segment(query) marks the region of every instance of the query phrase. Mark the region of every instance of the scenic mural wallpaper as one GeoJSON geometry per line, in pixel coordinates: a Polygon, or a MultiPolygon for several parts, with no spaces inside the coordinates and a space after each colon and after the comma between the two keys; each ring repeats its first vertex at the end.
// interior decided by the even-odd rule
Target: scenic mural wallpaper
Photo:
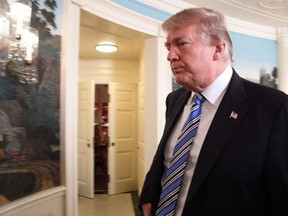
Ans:
{"type": "MultiPolygon", "coordinates": [[[[16,60],[11,60],[7,61],[8,48],[1,45],[0,54],[0,60],[2,63],[0,69],[0,205],[4,204],[45,189],[60,185],[60,172],[59,168],[60,160],[60,126],[59,122],[60,116],[60,68],[61,46],[61,22],[62,6],[63,2],[58,0],[31,0],[32,5],[31,26],[39,31],[39,45],[38,54],[32,64],[23,69],[24,66],[19,65],[16,60]],[[24,70],[28,73],[30,71],[34,76],[34,82],[29,83],[21,82],[19,71],[24,70]]],[[[1,10],[9,10],[9,0],[0,0],[1,10]]]]}
{"type": "Polygon", "coordinates": [[[265,39],[233,32],[230,32],[231,38],[233,42],[234,50],[234,61],[233,66],[239,74],[241,76],[251,81],[275,88],[277,88],[277,46],[274,40],[265,39]]]}

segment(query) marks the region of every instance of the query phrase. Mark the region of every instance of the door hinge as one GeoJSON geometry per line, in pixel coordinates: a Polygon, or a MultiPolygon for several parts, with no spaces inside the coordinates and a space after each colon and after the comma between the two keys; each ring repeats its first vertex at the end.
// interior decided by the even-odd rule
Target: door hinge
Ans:
{"type": "Polygon", "coordinates": [[[107,178],[109,184],[110,182],[110,175],[108,173],[107,178]]]}

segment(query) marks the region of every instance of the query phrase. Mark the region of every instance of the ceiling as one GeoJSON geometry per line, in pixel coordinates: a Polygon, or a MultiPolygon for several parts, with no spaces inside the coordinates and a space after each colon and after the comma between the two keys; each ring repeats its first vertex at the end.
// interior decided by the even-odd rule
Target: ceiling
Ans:
{"type": "Polygon", "coordinates": [[[122,26],[111,22],[100,17],[94,15],[86,11],[81,10],[80,23],[80,46],[79,57],[83,59],[107,59],[136,60],[140,59],[140,57],[143,45],[144,39],[150,37],[145,34],[122,26]],[[113,53],[101,53],[96,51],[95,48],[96,44],[101,43],[105,43],[105,41],[109,41],[113,43],[119,47],[118,51],[113,53]]]}
{"type": "Polygon", "coordinates": [[[288,26],[288,0],[182,0],[184,1],[198,6],[212,8],[228,16],[239,19],[259,24],[272,27],[283,27],[288,26]]]}
{"type": "MultiPolygon", "coordinates": [[[[140,59],[144,39],[149,37],[149,35],[124,27],[101,18],[82,10],[81,10],[80,33],[80,47],[79,56],[83,59],[107,59],[136,60],[140,59]],[[111,41],[116,44],[120,48],[116,53],[104,54],[95,51],[95,45],[105,41],[111,41]]],[[[182,0],[196,6],[212,8],[217,10],[226,15],[235,18],[240,19],[259,24],[272,27],[284,27],[288,26],[288,0],[182,0]]]]}

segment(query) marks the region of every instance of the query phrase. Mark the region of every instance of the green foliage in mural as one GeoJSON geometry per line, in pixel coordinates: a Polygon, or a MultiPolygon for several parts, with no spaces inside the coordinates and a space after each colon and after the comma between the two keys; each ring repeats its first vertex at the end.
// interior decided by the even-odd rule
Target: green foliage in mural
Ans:
{"type": "Polygon", "coordinates": [[[46,0],[42,1],[36,0],[32,0],[32,12],[31,23],[31,27],[38,29],[40,37],[49,37],[53,34],[51,34],[52,29],[56,28],[55,18],[55,14],[54,12],[57,6],[57,1],[53,0],[46,0]]]}
{"type": "Polygon", "coordinates": [[[59,132],[59,111],[51,102],[52,94],[51,90],[47,89],[45,89],[38,94],[31,97],[31,104],[33,108],[28,110],[26,110],[24,118],[25,126],[26,124],[28,129],[29,128],[28,134],[33,132],[34,131],[39,127],[44,125],[50,127],[56,134],[58,130],[59,132]]]}

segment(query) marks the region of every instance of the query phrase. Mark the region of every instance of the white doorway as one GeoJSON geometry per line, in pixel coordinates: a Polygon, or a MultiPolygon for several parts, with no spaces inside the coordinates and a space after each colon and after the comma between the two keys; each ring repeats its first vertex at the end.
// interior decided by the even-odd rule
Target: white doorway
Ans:
{"type": "MultiPolygon", "coordinates": [[[[167,94],[166,90],[159,95],[158,84],[165,85],[171,83],[171,77],[166,79],[167,68],[163,63],[166,57],[161,37],[158,44],[147,47],[144,52],[145,57],[149,56],[149,62],[145,59],[138,60],[137,64],[130,64],[131,61],[127,59],[123,61],[129,61],[130,68],[120,67],[122,70],[116,70],[115,76],[110,80],[112,72],[105,67],[108,64],[101,64],[108,59],[99,58],[95,59],[82,57],[83,52],[88,54],[87,47],[81,45],[82,37],[82,24],[79,25],[80,18],[81,14],[84,9],[98,16],[105,18],[112,22],[100,24],[103,29],[114,29],[109,25],[113,22],[135,29],[139,31],[131,36],[130,32],[126,34],[116,28],[116,35],[121,35],[121,38],[131,37],[127,47],[131,47],[134,51],[138,49],[137,43],[138,39],[144,38],[146,48],[146,39],[152,37],[158,40],[160,32],[159,27],[159,22],[137,14],[109,2],[104,1],[100,1],[95,4],[89,4],[85,1],[80,4],[69,4],[69,14],[70,18],[65,32],[66,40],[64,50],[67,55],[64,60],[63,69],[67,78],[65,84],[67,94],[65,98],[65,105],[67,105],[65,116],[66,118],[65,125],[67,129],[65,135],[67,145],[66,152],[66,170],[65,168],[67,191],[67,212],[72,215],[76,214],[77,202],[76,196],[78,189],[77,184],[78,174],[76,170],[78,161],[77,150],[77,125],[78,127],[77,109],[78,81],[92,80],[90,76],[97,77],[97,82],[102,83],[106,83],[118,81],[126,83],[128,77],[133,79],[131,83],[138,83],[139,96],[138,94],[140,116],[138,119],[143,130],[139,129],[140,143],[138,156],[141,161],[138,169],[141,175],[139,179],[143,179],[143,175],[150,163],[150,154],[157,145],[158,138],[157,133],[162,129],[162,125],[158,126],[158,120],[162,121],[162,108],[156,104],[162,104],[163,96],[167,94]],[[157,128],[153,127],[149,124],[151,117],[153,121],[157,120],[156,124],[157,128]],[[160,113],[160,118],[154,119],[154,113],[160,113]],[[147,92],[146,82],[153,93],[147,92]],[[140,78],[136,72],[140,69],[141,73],[140,78]],[[158,74],[158,72],[165,73],[164,77],[158,74]],[[148,112],[144,110],[145,106],[149,108],[148,112]],[[99,74],[105,77],[99,78],[99,74]],[[157,79],[154,78],[157,73],[157,79]],[[145,141],[145,150],[144,147],[144,139],[145,141]],[[149,65],[149,68],[144,68],[149,65]],[[147,143],[146,138],[149,138],[147,143]],[[82,76],[84,71],[84,77],[82,76]]],[[[105,63],[118,64],[118,58],[110,63],[109,60],[105,63]]],[[[131,57],[137,58],[138,54],[134,53],[129,55],[131,57]]],[[[90,35],[95,38],[95,34],[91,34],[84,32],[85,35],[90,35]]],[[[94,23],[95,19],[89,19],[94,23]]],[[[92,45],[89,49],[94,49],[92,45]]],[[[141,189],[141,183],[139,184],[141,189]]]]}
{"type": "MultiPolygon", "coordinates": [[[[137,158],[138,144],[138,96],[139,82],[143,82],[143,75],[140,75],[143,62],[143,54],[144,40],[152,36],[132,30],[96,16],[86,11],[81,9],[80,18],[80,24],[79,79],[80,82],[91,82],[93,79],[97,85],[108,85],[110,101],[109,106],[108,146],[107,155],[109,161],[105,162],[108,176],[108,194],[113,194],[137,190],[137,175],[138,163],[137,158]],[[88,49],[105,39],[109,38],[120,44],[119,47],[119,53],[106,55],[97,53],[94,49],[88,49]],[[132,99],[133,103],[129,102],[128,99],[132,99]],[[122,109],[125,105],[127,110],[122,109]],[[132,106],[132,108],[127,107],[132,106]]],[[[91,160],[82,153],[78,158],[79,164],[78,174],[80,194],[86,190],[85,196],[92,198],[96,187],[93,183],[96,172],[101,172],[94,162],[95,156],[95,151],[91,149],[91,144],[94,140],[95,130],[91,130],[90,127],[85,132],[89,131],[90,136],[83,139],[82,134],[79,137],[79,143],[86,140],[86,144],[79,148],[79,152],[86,148],[86,155],[90,155],[91,160]],[[90,143],[90,150],[87,144],[88,139],[90,143]],[[92,165],[87,167],[87,163],[92,165]]],[[[85,128],[84,123],[79,121],[80,132],[85,128]]],[[[95,124],[95,122],[88,120],[89,124],[95,124]]],[[[97,90],[95,95],[90,98],[97,97],[97,90]]],[[[91,84],[88,84],[89,88],[93,88],[91,84]]],[[[93,117],[93,112],[89,112],[93,117]]],[[[79,116],[82,120],[86,119],[79,116]]],[[[90,106],[94,105],[92,101],[90,106]]]]}
{"type": "Polygon", "coordinates": [[[95,193],[102,193],[115,194],[132,191],[137,189],[137,113],[137,84],[131,84],[112,83],[108,84],[95,84],[94,81],[79,82],[78,125],[78,164],[79,194],[89,198],[93,198],[95,193]]]}

